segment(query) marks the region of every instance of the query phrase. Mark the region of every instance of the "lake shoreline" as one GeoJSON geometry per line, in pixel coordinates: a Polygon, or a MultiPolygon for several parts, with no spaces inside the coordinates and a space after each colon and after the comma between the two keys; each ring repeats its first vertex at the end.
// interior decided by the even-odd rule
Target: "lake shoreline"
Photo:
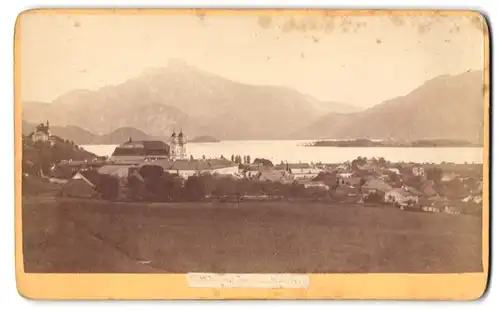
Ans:
{"type": "MultiPolygon", "coordinates": [[[[458,163],[484,163],[484,149],[479,147],[386,147],[347,147],[309,148],[305,144],[310,143],[310,140],[280,141],[229,141],[223,140],[217,143],[186,143],[187,158],[191,156],[196,159],[207,158],[219,158],[223,156],[230,160],[231,155],[249,155],[252,159],[259,158],[265,158],[276,164],[281,162],[296,163],[300,162],[305,163],[342,163],[357,158],[358,156],[370,158],[383,158],[392,162],[439,163],[445,162],[458,163]]],[[[79,145],[84,149],[99,156],[110,156],[117,145],[79,145]]]]}
{"type": "Polygon", "coordinates": [[[382,146],[351,146],[329,146],[323,145],[325,146],[317,145],[301,145],[304,147],[313,147],[317,148],[321,147],[330,148],[400,148],[404,149],[409,148],[430,148],[428,149],[435,148],[485,148],[482,146],[478,146],[474,145],[468,146],[382,146]]]}
{"type": "Polygon", "coordinates": [[[375,147],[380,148],[465,148],[483,148],[483,144],[474,142],[449,139],[426,139],[410,141],[377,140],[365,139],[355,139],[351,140],[316,140],[303,145],[307,147],[338,147],[342,148],[347,147],[354,148],[358,147],[367,148],[371,148],[375,147]]]}

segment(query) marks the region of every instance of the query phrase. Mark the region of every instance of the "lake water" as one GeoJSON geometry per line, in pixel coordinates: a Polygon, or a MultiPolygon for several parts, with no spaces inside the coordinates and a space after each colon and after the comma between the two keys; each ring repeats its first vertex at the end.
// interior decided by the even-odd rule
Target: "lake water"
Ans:
{"type": "MultiPolygon", "coordinates": [[[[197,158],[202,158],[203,154],[206,158],[218,158],[222,155],[229,159],[232,154],[244,156],[249,154],[253,160],[255,157],[270,159],[274,164],[285,160],[291,163],[300,162],[307,162],[338,163],[352,160],[359,156],[370,158],[375,157],[382,157],[389,161],[398,162],[439,163],[443,162],[462,163],[483,163],[483,148],[471,147],[452,148],[447,147],[431,148],[388,148],[366,147],[307,147],[302,145],[312,141],[268,141],[223,141],[216,143],[190,143],[186,145],[187,154],[197,158]]],[[[82,145],[83,148],[99,156],[110,156],[117,145],[82,145]]]]}

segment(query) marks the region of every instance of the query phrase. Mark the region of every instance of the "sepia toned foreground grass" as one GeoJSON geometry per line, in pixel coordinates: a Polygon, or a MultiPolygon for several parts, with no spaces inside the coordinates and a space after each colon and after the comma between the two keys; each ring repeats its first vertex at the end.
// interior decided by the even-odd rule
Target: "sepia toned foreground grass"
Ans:
{"type": "Polygon", "coordinates": [[[23,202],[23,247],[26,272],[86,273],[184,273],[188,272],[265,273],[400,273],[448,273],[481,271],[481,217],[405,212],[390,208],[317,203],[262,202],[228,203],[118,203],[77,200],[39,200],[23,202]]]}

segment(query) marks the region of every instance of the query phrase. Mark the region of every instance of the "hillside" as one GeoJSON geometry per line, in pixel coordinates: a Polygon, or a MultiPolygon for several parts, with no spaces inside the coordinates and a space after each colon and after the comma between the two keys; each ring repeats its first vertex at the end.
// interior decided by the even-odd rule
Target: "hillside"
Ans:
{"type": "Polygon", "coordinates": [[[146,70],[141,75],[118,85],[110,85],[94,91],[84,90],[77,90],[67,93],[50,103],[39,103],[29,102],[23,103],[23,121],[36,122],[47,119],[58,125],[74,125],[101,135],[119,127],[132,127],[155,136],[168,136],[173,129],[182,127],[190,136],[210,135],[223,139],[269,139],[286,137],[293,128],[304,127],[326,113],[333,111],[343,112],[350,109],[347,104],[323,103],[311,97],[284,87],[249,85],[232,81],[195,68],[177,60],[173,60],[164,68],[154,68],[146,70]]]}
{"type": "Polygon", "coordinates": [[[304,139],[351,139],[362,138],[407,140],[430,139],[438,139],[442,138],[482,142],[484,102],[483,95],[483,73],[479,71],[473,71],[454,76],[446,75],[432,79],[405,96],[397,97],[361,112],[345,114],[333,113],[327,115],[316,122],[292,134],[291,137],[298,137],[304,139]]]}
{"type": "Polygon", "coordinates": [[[90,160],[96,158],[96,155],[85,150],[75,144],[56,136],[54,140],[54,146],[47,143],[33,143],[29,137],[23,135],[22,156],[22,167],[23,173],[38,174],[41,170],[46,174],[50,173],[50,167],[55,164],[63,160],[90,160]]]}
{"type": "Polygon", "coordinates": [[[217,138],[210,136],[198,136],[191,139],[190,138],[189,142],[198,143],[209,143],[220,142],[217,138]]]}
{"type": "Polygon", "coordinates": [[[363,110],[364,110],[364,108],[339,102],[332,102],[314,101],[313,104],[314,108],[319,111],[325,114],[330,113],[337,113],[341,114],[359,112],[363,110]]]}
{"type": "MultiPolygon", "coordinates": [[[[80,145],[87,144],[93,144],[99,137],[99,136],[84,129],[77,126],[70,125],[66,126],[57,126],[51,125],[50,130],[52,135],[60,137],[63,139],[68,140],[80,145]]],[[[23,120],[22,127],[22,131],[23,135],[28,135],[34,131],[36,127],[36,124],[29,123],[23,120]]]]}
{"type": "MultiPolygon", "coordinates": [[[[134,140],[151,140],[158,139],[166,141],[170,138],[167,136],[158,137],[149,135],[133,127],[122,127],[103,135],[98,135],[90,132],[77,126],[52,126],[51,124],[50,129],[51,134],[65,140],[71,141],[78,145],[107,144],[120,144],[126,141],[130,138],[134,140]]],[[[35,129],[36,125],[23,121],[22,126],[22,131],[23,135],[29,135],[35,129]]]]}
{"type": "Polygon", "coordinates": [[[91,144],[122,144],[130,138],[135,141],[144,140],[149,140],[153,138],[147,134],[137,129],[130,127],[124,127],[115,130],[108,134],[96,137],[91,144]]]}

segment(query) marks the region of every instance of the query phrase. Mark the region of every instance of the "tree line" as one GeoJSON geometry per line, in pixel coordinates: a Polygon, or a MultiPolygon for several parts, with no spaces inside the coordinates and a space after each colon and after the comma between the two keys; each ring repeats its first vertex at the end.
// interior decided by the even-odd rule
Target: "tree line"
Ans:
{"type": "Polygon", "coordinates": [[[238,164],[250,164],[251,159],[249,155],[243,156],[243,157],[240,155],[233,155],[235,154],[231,155],[231,162],[238,164]]]}
{"type": "Polygon", "coordinates": [[[261,196],[285,198],[291,198],[327,199],[331,197],[328,190],[320,188],[307,188],[302,184],[297,183],[283,184],[279,182],[262,181],[245,179],[235,179],[230,176],[203,174],[190,176],[186,180],[175,174],[164,173],[152,166],[143,166],[135,173],[129,175],[125,182],[121,182],[117,177],[100,174],[96,171],[83,172],[89,180],[93,182],[102,198],[110,200],[123,199],[133,201],[164,202],[188,201],[193,202],[200,201],[210,198],[221,199],[228,198],[240,199],[244,196],[261,196]]]}

